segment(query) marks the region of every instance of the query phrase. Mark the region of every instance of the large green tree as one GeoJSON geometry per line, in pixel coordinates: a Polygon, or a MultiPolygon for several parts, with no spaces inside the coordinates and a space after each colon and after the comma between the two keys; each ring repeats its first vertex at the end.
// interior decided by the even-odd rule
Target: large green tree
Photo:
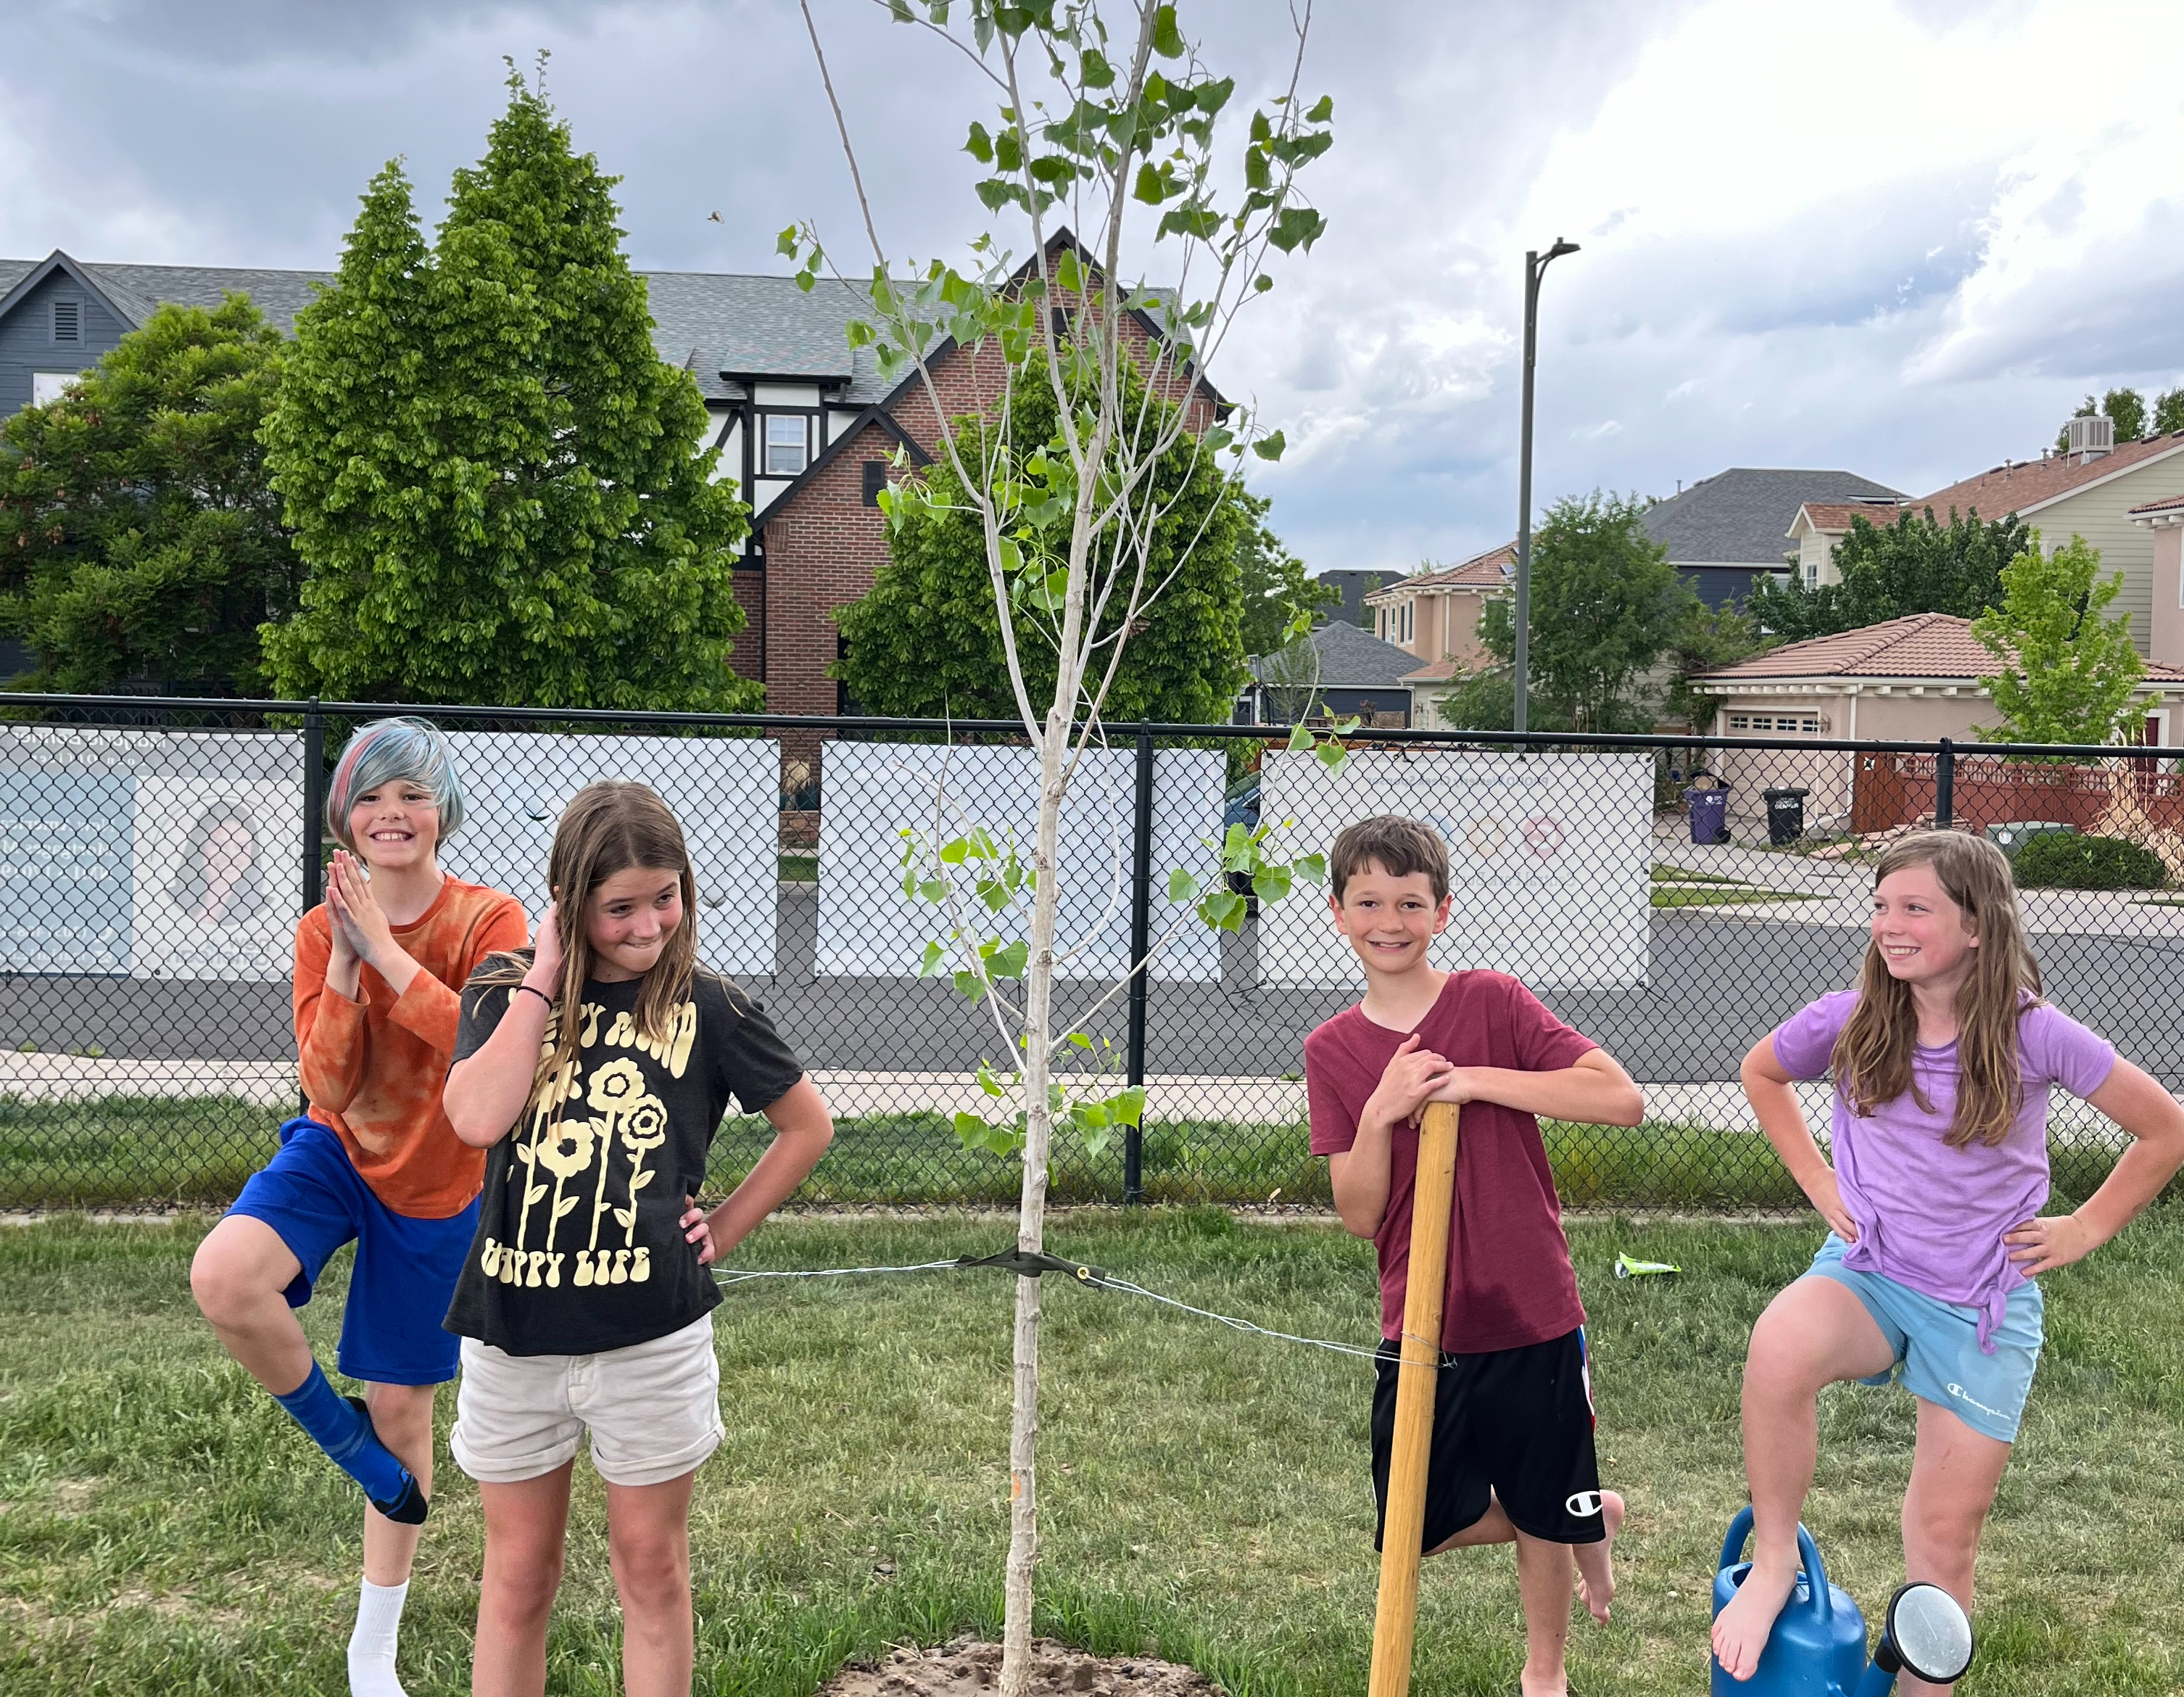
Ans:
{"type": "Polygon", "coordinates": [[[2131,701],[2145,667],[2129,634],[2129,615],[2105,613],[2122,587],[2121,574],[2099,577],[2100,552],[2078,536],[2048,555],[2034,532],[2026,548],[2003,570],[2003,603],[1973,622],[1972,632],[2003,666],[1986,684],[2003,720],[2000,727],[1981,734],[1994,742],[2103,745],[2114,741],[2137,714],[2131,701]]]}
{"type": "Polygon", "coordinates": [[[1834,555],[1841,582],[1809,587],[1794,578],[1786,585],[1758,584],[1747,602],[1747,610],[1763,631],[1782,641],[1798,641],[1849,630],[1909,614],[1939,611],[1971,619],[2000,602],[2002,568],[2027,546],[2031,528],[2014,514],[1991,521],[1952,511],[1945,524],[1928,508],[1900,510],[1888,524],[1877,526],[1862,516],[1853,517],[1834,555]]]}
{"type": "Polygon", "coordinates": [[[21,410],[0,428],[0,630],[21,638],[37,659],[24,682],[31,688],[97,694],[137,679],[185,693],[245,694],[263,687],[259,626],[292,610],[302,572],[268,482],[258,434],[281,382],[283,343],[247,299],[232,295],[216,310],[163,305],[55,402],[21,410]]]}
{"type": "Polygon", "coordinates": [[[280,405],[266,427],[272,472],[310,572],[298,617],[266,633],[267,656],[283,692],[369,699],[701,710],[749,708],[762,692],[729,671],[727,653],[743,622],[731,577],[748,515],[727,486],[710,482],[703,402],[693,379],[654,352],[644,287],[623,255],[610,178],[581,154],[543,98],[511,75],[511,99],[477,168],[456,172],[448,218],[428,248],[398,161],[375,178],[346,245],[336,284],[302,314],[280,405]]]}
{"type": "MultiPolygon", "coordinates": [[[[1143,595],[1112,595],[1098,611],[1098,640],[1110,649],[1127,617],[1133,626],[1099,711],[1107,720],[1225,721],[1246,678],[1240,553],[1260,527],[1266,507],[1246,494],[1192,436],[1180,434],[1150,470],[1149,510],[1157,511],[1143,544],[1143,595]]],[[[1008,719],[1017,715],[979,511],[963,489],[956,460],[944,456],[922,473],[926,494],[916,501],[890,500],[889,559],[865,596],[837,612],[846,651],[838,670],[863,712],[911,717],[1008,719]]],[[[1058,450],[1056,388],[1041,360],[1020,367],[1011,385],[1006,442],[989,443],[999,425],[969,418],[956,423],[961,463],[970,465],[996,450],[1020,469],[1058,450]]],[[[1056,646],[1039,633],[1049,614],[1036,596],[1018,609],[1022,676],[1035,695],[1055,689],[1056,646]]],[[[1136,550],[1139,539],[1111,531],[1096,541],[1095,569],[1113,578],[1117,550],[1136,550]]],[[[1146,398],[1133,373],[1126,406],[1162,420],[1173,410],[1146,398]]],[[[1146,436],[1164,434],[1166,424],[1147,423],[1146,436]]],[[[1133,552],[1126,570],[1135,579],[1140,565],[1133,552]]]]}
{"type": "MultiPolygon", "coordinates": [[[[1641,682],[1699,606],[1696,596],[1643,528],[1644,501],[1595,493],[1556,502],[1535,535],[1531,559],[1528,719],[1534,728],[1618,732],[1652,728],[1652,705],[1642,698],[1641,682]]],[[[1496,662],[1475,671],[1447,693],[1440,710],[1446,723],[1462,728],[1507,728],[1513,719],[1514,627],[1512,601],[1499,598],[1489,602],[1481,621],[1481,639],[1496,662]]]]}
{"type": "Polygon", "coordinates": [[[1311,575],[1305,562],[1290,551],[1265,522],[1271,501],[1239,491],[1250,517],[1236,547],[1243,652],[1252,658],[1271,655],[1295,637],[1301,617],[1318,622],[1323,609],[1340,604],[1343,596],[1337,589],[1311,575]]]}

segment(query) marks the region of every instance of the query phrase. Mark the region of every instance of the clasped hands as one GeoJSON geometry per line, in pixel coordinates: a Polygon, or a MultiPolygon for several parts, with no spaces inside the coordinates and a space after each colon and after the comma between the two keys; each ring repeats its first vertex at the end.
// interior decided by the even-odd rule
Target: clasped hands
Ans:
{"type": "Polygon", "coordinates": [[[1415,1032],[1402,1039],[1368,1104],[1366,1112],[1391,1125],[1402,1121],[1417,1125],[1428,1103],[1438,1102],[1462,1104],[1475,1099],[1468,1069],[1456,1065],[1442,1056],[1422,1047],[1422,1036],[1415,1032]]]}
{"type": "Polygon", "coordinates": [[[333,923],[333,947],[337,957],[345,952],[383,970],[388,952],[396,948],[390,922],[375,896],[363,864],[346,849],[334,851],[328,870],[327,903],[333,923]]]}

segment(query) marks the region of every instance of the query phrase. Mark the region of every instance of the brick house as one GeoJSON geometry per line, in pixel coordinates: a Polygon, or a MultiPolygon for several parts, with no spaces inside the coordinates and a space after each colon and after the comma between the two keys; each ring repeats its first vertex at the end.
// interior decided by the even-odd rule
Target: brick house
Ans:
{"type": "MultiPolygon", "coordinates": [[[[833,610],[863,595],[888,555],[877,497],[899,449],[912,466],[931,463],[943,419],[984,411],[1006,378],[999,353],[941,343],[928,358],[939,410],[918,375],[883,384],[870,348],[850,349],[846,325],[869,312],[868,293],[856,285],[824,281],[806,293],[788,276],[643,271],[660,357],[692,374],[706,403],[716,477],[732,481],[754,515],[735,584],[749,622],[731,657],[737,672],[766,684],[769,711],[831,714],[850,705],[829,672],[840,655],[833,610]]],[[[283,334],[292,333],[296,313],[334,279],[332,272],[85,263],[58,250],[42,260],[0,260],[0,418],[53,397],[165,302],[214,309],[229,292],[246,294],[283,334]]],[[[1189,427],[1201,431],[1226,405],[1187,362],[1170,368],[1169,394],[1188,393],[1189,427]]],[[[1150,312],[1128,310],[1123,332],[1141,358],[1162,332],[1150,312]]],[[[0,644],[0,679],[26,667],[29,659],[0,644]]],[[[1050,254],[1076,243],[1066,229],[1050,238],[1050,254]]],[[[1057,331],[1073,304],[1056,299],[1057,331]]]]}

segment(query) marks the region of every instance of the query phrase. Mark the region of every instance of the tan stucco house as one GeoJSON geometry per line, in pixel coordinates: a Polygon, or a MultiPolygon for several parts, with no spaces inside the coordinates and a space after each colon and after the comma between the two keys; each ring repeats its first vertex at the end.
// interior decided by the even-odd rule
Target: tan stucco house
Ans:
{"type": "Polygon", "coordinates": [[[1486,600],[1509,594],[1513,583],[1516,550],[1514,542],[1451,567],[1419,572],[1384,584],[1364,598],[1373,634],[1417,656],[1429,669],[1437,667],[1441,678],[1474,669],[1485,653],[1478,634],[1486,600]]]}
{"type": "MultiPolygon", "coordinates": [[[[1973,743],[1978,728],[1997,723],[1992,698],[1981,679],[2000,670],[1998,661],[1971,634],[1969,620],[1951,615],[1924,612],[1783,647],[1696,678],[1696,687],[1718,702],[1710,733],[1723,737],[1936,742],[1943,737],[1973,743]]],[[[1808,757],[1771,751],[1720,751],[1715,769],[1732,785],[1730,815],[1748,821],[1763,811],[1762,791],[1769,785],[1797,784],[1810,790],[1805,812],[1809,823],[1824,824],[1846,818],[1851,807],[1854,754],[1814,750],[1808,757]]],[[[2138,692],[2145,742],[2172,747],[2184,730],[2184,666],[2150,659],[2138,692]]],[[[2168,541],[2170,598],[2176,599],[2176,543],[2168,541]]],[[[2184,496],[2175,505],[2184,516],[2184,496]]]]}

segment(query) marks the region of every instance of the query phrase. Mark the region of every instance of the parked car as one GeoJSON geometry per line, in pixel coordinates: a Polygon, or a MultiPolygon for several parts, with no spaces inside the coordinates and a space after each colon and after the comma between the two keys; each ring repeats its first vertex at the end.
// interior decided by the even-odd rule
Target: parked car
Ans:
{"type": "Polygon", "coordinates": [[[1256,829],[1259,824],[1261,803],[1261,776],[1253,771],[1230,785],[1226,792],[1223,815],[1223,832],[1230,826],[1241,823],[1248,829],[1256,829]]]}
{"type": "MultiPolygon", "coordinates": [[[[1254,771],[1230,785],[1226,792],[1223,828],[1224,836],[1230,827],[1240,824],[1247,830],[1256,830],[1260,820],[1262,789],[1260,774],[1254,771]]],[[[1246,897],[1246,916],[1256,918],[1259,909],[1251,879],[1242,873],[1228,873],[1226,882],[1231,892],[1246,897]]]]}

